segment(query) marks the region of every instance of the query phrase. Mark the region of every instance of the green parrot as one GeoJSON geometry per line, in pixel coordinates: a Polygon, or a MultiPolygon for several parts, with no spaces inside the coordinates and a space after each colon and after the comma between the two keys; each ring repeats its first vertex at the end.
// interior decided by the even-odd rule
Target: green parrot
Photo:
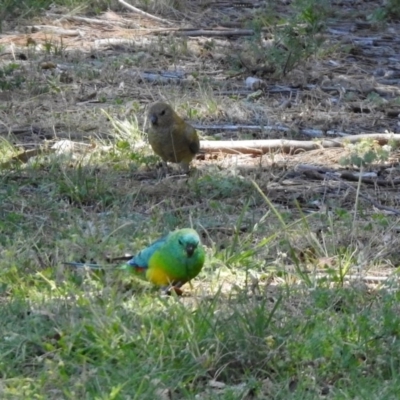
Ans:
{"type": "MultiPolygon", "coordinates": [[[[171,287],[179,289],[180,287],[194,278],[199,274],[204,264],[205,258],[205,252],[202,246],[200,238],[196,231],[190,228],[185,228],[173,231],[153,243],[148,247],[141,251],[124,265],[122,269],[129,269],[133,268],[136,272],[144,273],[148,281],[158,286],[165,287],[171,287]]],[[[64,263],[77,267],[87,267],[91,269],[102,269],[98,264],[73,263],[64,263]]]]}

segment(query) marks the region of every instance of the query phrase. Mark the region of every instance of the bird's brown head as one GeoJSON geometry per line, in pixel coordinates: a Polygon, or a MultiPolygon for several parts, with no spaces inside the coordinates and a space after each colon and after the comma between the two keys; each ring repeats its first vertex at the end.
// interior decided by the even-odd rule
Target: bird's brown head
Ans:
{"type": "Polygon", "coordinates": [[[171,106],[166,103],[162,102],[158,102],[153,104],[150,108],[148,116],[151,124],[154,127],[160,126],[163,127],[172,125],[174,122],[174,117],[175,113],[171,106]]]}

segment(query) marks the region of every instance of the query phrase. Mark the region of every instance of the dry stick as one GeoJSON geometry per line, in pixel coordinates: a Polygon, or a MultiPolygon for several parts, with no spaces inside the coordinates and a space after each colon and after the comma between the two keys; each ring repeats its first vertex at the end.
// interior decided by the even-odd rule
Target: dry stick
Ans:
{"type": "Polygon", "coordinates": [[[393,95],[400,95],[400,89],[392,86],[393,87],[387,87],[384,85],[380,85],[376,84],[375,86],[374,84],[374,91],[375,91],[379,94],[384,96],[393,95]]]}
{"type": "Polygon", "coordinates": [[[227,131],[238,131],[242,130],[259,131],[269,131],[273,130],[280,131],[289,132],[290,128],[285,126],[277,125],[251,125],[239,124],[235,125],[221,124],[206,125],[191,123],[192,126],[196,129],[208,131],[208,130],[227,131]]]}
{"type": "Polygon", "coordinates": [[[43,134],[45,130],[37,126],[29,125],[30,126],[11,127],[3,126],[5,127],[0,127],[0,135],[7,135],[11,134],[11,133],[16,135],[21,134],[43,134]]]}
{"type": "Polygon", "coordinates": [[[201,36],[250,36],[254,35],[254,31],[245,29],[189,29],[186,28],[182,29],[167,30],[155,31],[151,33],[158,34],[163,34],[172,33],[177,36],[190,36],[194,37],[201,36]]]}
{"type": "Polygon", "coordinates": [[[231,141],[201,141],[200,144],[201,149],[206,153],[222,152],[228,154],[249,154],[260,155],[280,150],[284,153],[293,153],[298,150],[308,151],[325,147],[338,147],[338,144],[331,142],[326,143],[322,142],[288,140],[274,139],[272,140],[253,140],[231,141]]]}
{"type": "MultiPolygon", "coordinates": [[[[337,172],[336,170],[318,165],[300,164],[299,164],[294,167],[294,171],[302,173],[310,171],[312,172],[316,172],[322,174],[324,174],[328,172],[333,173],[337,172]]],[[[321,175],[321,178],[324,179],[323,175],[321,175]]]]}
{"type": "Polygon", "coordinates": [[[69,15],[63,15],[51,13],[46,13],[46,16],[49,17],[53,18],[57,18],[57,21],[61,21],[65,20],[83,22],[90,24],[110,25],[115,26],[115,25],[120,26],[127,26],[132,25],[131,21],[109,20],[105,20],[89,18],[69,15]]]}
{"type": "Polygon", "coordinates": [[[134,40],[131,38],[132,39],[124,38],[108,38],[106,39],[98,39],[94,41],[94,45],[97,47],[103,46],[122,45],[126,44],[128,45],[132,45],[134,44],[134,40]]]}
{"type": "MultiPolygon", "coordinates": [[[[367,276],[357,275],[345,275],[347,276],[343,276],[344,280],[360,280],[374,282],[388,282],[393,281],[393,278],[397,280],[399,279],[395,275],[381,276],[365,275],[367,276]]],[[[318,273],[315,278],[326,278],[331,276],[327,273],[322,273],[318,273]]]]}
{"type": "MultiPolygon", "coordinates": [[[[379,204],[378,202],[366,195],[359,192],[359,196],[370,202],[372,205],[381,210],[384,210],[393,213],[397,215],[400,215],[400,210],[399,210],[379,204]]],[[[352,189],[353,190],[358,191],[358,187],[357,189],[340,178],[337,177],[330,173],[325,174],[330,178],[334,180],[340,181],[342,183],[347,187],[352,189]]]]}
{"type": "MultiPolygon", "coordinates": [[[[362,182],[366,184],[382,186],[387,187],[393,187],[400,184],[400,179],[386,180],[379,179],[366,177],[361,177],[362,182]]],[[[343,171],[340,176],[341,178],[346,180],[355,182],[359,180],[359,177],[347,171],[343,171]]]]}
{"type": "Polygon", "coordinates": [[[343,138],[327,139],[316,141],[282,140],[284,139],[260,140],[226,141],[201,141],[200,146],[203,151],[207,153],[218,152],[233,154],[263,154],[279,150],[285,153],[293,153],[299,150],[308,151],[317,149],[328,148],[342,147],[347,143],[356,143],[362,140],[368,139],[377,141],[381,145],[387,144],[391,140],[400,141],[400,134],[386,134],[374,133],[370,134],[351,135],[343,138]]]}
{"type": "MultiPolygon", "coordinates": [[[[289,132],[296,129],[281,125],[243,125],[239,124],[235,125],[204,125],[191,123],[193,127],[202,131],[237,131],[245,129],[251,131],[278,131],[289,132]]],[[[341,132],[336,130],[329,130],[325,131],[321,129],[308,128],[304,128],[299,130],[298,132],[306,136],[317,138],[321,137],[325,135],[332,136],[342,136],[346,137],[351,135],[345,132],[341,132]]],[[[179,77],[181,83],[184,83],[186,81],[179,77]]],[[[247,95],[251,93],[251,91],[247,91],[245,94],[247,95]]],[[[141,75],[145,78],[151,80],[145,75],[141,75]]],[[[192,80],[188,82],[193,83],[192,80]]],[[[231,91],[232,94],[235,92],[231,91]]],[[[234,94],[239,94],[237,92],[234,94]]]]}
{"type": "MultiPolygon", "coordinates": [[[[339,171],[331,169],[318,165],[299,164],[294,167],[295,172],[298,172],[303,174],[314,179],[321,180],[325,180],[325,173],[340,174],[339,178],[346,180],[355,182],[359,181],[360,177],[348,171],[339,171]]],[[[381,186],[388,187],[393,187],[400,184],[400,179],[395,179],[388,181],[380,179],[372,178],[361,176],[362,183],[381,186]]]]}
{"type": "Polygon", "coordinates": [[[172,25],[173,23],[167,20],[154,16],[153,15],[143,11],[129,4],[122,0],[118,0],[118,2],[125,6],[127,8],[134,12],[146,17],[154,20],[172,25]]]}
{"type": "Polygon", "coordinates": [[[28,26],[29,31],[33,33],[38,32],[49,33],[61,35],[66,36],[81,36],[81,32],[79,30],[65,29],[61,28],[57,26],[45,25],[35,25],[33,26],[28,26]]]}
{"type": "Polygon", "coordinates": [[[176,35],[179,36],[234,36],[250,36],[254,35],[254,31],[252,30],[237,29],[231,30],[233,29],[225,30],[205,30],[199,29],[201,30],[195,30],[184,32],[177,32],[176,35]]]}

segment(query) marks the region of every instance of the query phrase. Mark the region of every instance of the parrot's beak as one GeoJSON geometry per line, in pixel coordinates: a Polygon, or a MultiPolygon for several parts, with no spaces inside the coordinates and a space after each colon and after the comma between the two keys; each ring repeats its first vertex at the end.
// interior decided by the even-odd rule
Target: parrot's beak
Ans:
{"type": "Polygon", "coordinates": [[[157,124],[157,120],[158,120],[156,115],[155,114],[151,114],[153,115],[150,115],[150,120],[153,125],[156,125],[157,124]]]}
{"type": "Polygon", "coordinates": [[[188,257],[191,257],[193,254],[197,246],[193,244],[189,244],[186,246],[186,250],[188,257]]]}

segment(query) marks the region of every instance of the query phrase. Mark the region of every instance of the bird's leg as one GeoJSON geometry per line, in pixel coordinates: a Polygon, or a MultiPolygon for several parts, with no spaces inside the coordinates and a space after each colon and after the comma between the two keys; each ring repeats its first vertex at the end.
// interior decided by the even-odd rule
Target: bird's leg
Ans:
{"type": "Polygon", "coordinates": [[[157,174],[159,179],[166,177],[168,174],[168,165],[166,161],[161,161],[161,168],[158,169],[158,173],[157,174]]]}
{"type": "Polygon", "coordinates": [[[183,173],[188,174],[189,174],[189,163],[185,162],[182,161],[180,164],[180,168],[183,173]]]}
{"type": "Polygon", "coordinates": [[[175,167],[170,166],[170,169],[168,171],[168,166],[165,162],[166,166],[166,171],[164,175],[162,175],[166,178],[180,178],[187,177],[189,174],[189,165],[187,164],[185,164],[185,168],[184,166],[183,168],[181,163],[178,168],[173,168],[175,167]]]}
{"type": "Polygon", "coordinates": [[[162,293],[166,295],[171,295],[174,291],[177,296],[181,296],[183,294],[183,290],[181,288],[185,282],[184,282],[178,281],[180,282],[174,282],[167,286],[168,287],[163,288],[162,293]]]}

